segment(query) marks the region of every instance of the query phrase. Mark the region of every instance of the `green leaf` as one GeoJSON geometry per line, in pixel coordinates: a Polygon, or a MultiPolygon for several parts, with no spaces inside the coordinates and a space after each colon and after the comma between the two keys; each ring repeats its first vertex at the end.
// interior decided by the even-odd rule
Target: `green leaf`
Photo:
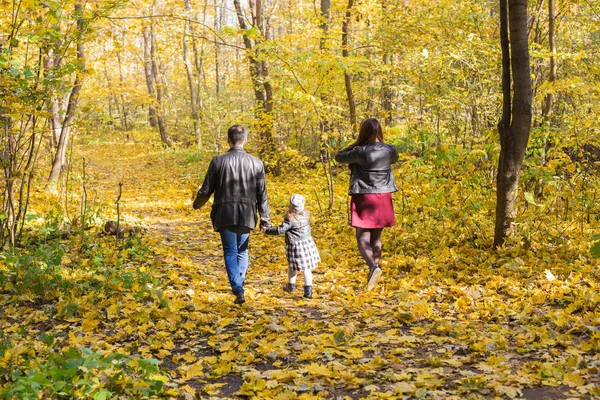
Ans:
{"type": "Polygon", "coordinates": [[[103,388],[94,394],[93,399],[96,400],[105,400],[111,397],[112,396],[112,392],[106,389],[103,388]]]}
{"type": "Polygon", "coordinates": [[[22,371],[18,369],[17,369],[13,371],[11,375],[11,379],[14,381],[16,381],[19,377],[23,375],[22,371]]]}
{"type": "Polygon", "coordinates": [[[47,332],[42,332],[40,335],[39,340],[46,344],[47,346],[51,346],[54,342],[55,338],[53,335],[49,335],[45,333],[47,332]]]}
{"type": "Polygon", "coordinates": [[[595,243],[594,244],[591,248],[591,252],[595,258],[600,258],[600,241],[599,241],[595,243]]]}
{"type": "Polygon", "coordinates": [[[525,192],[524,195],[525,200],[529,203],[534,205],[536,204],[532,193],[530,192],[525,192]]]}

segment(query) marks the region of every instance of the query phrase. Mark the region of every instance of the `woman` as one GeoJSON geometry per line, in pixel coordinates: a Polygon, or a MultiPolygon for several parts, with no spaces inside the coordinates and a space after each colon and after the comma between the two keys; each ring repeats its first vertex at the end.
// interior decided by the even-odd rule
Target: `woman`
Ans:
{"type": "Polygon", "coordinates": [[[359,135],[355,143],[337,153],[335,158],[337,162],[349,164],[351,174],[349,194],[351,195],[351,214],[350,225],[356,228],[356,236],[359,250],[369,269],[367,290],[372,290],[377,284],[383,272],[379,266],[382,250],[381,236],[383,228],[396,225],[392,201],[392,193],[398,190],[392,171],[391,165],[398,160],[398,154],[395,146],[384,143],[382,129],[377,119],[368,118],[361,123],[359,135]]]}

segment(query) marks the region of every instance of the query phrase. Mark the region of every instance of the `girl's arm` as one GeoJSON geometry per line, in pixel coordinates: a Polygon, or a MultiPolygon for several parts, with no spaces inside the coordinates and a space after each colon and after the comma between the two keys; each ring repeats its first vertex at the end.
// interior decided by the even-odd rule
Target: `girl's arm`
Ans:
{"type": "Polygon", "coordinates": [[[292,228],[292,224],[289,220],[289,219],[285,218],[282,224],[278,226],[272,227],[266,227],[264,231],[266,234],[271,235],[280,235],[292,228]]]}

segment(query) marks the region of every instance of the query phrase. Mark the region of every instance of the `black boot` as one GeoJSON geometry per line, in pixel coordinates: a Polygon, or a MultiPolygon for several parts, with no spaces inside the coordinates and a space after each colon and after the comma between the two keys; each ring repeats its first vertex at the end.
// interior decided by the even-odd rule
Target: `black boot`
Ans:
{"type": "Polygon", "coordinates": [[[312,287],[313,286],[304,286],[304,297],[307,298],[312,298],[312,292],[313,294],[312,287]]]}
{"type": "Polygon", "coordinates": [[[243,293],[243,291],[236,293],[236,299],[234,300],[234,304],[238,304],[240,305],[244,303],[245,303],[244,291],[243,293]]]}
{"type": "Polygon", "coordinates": [[[286,283],[288,284],[284,285],[283,290],[287,292],[291,292],[295,291],[296,286],[295,283],[286,283]]]}

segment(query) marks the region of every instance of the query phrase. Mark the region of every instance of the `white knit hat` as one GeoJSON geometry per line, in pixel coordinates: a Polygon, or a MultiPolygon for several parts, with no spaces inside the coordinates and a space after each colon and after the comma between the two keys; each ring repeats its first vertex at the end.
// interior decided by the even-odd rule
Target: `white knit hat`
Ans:
{"type": "Polygon", "coordinates": [[[298,194],[293,194],[290,199],[289,208],[291,212],[298,213],[304,211],[305,201],[304,197],[302,195],[298,194]]]}

